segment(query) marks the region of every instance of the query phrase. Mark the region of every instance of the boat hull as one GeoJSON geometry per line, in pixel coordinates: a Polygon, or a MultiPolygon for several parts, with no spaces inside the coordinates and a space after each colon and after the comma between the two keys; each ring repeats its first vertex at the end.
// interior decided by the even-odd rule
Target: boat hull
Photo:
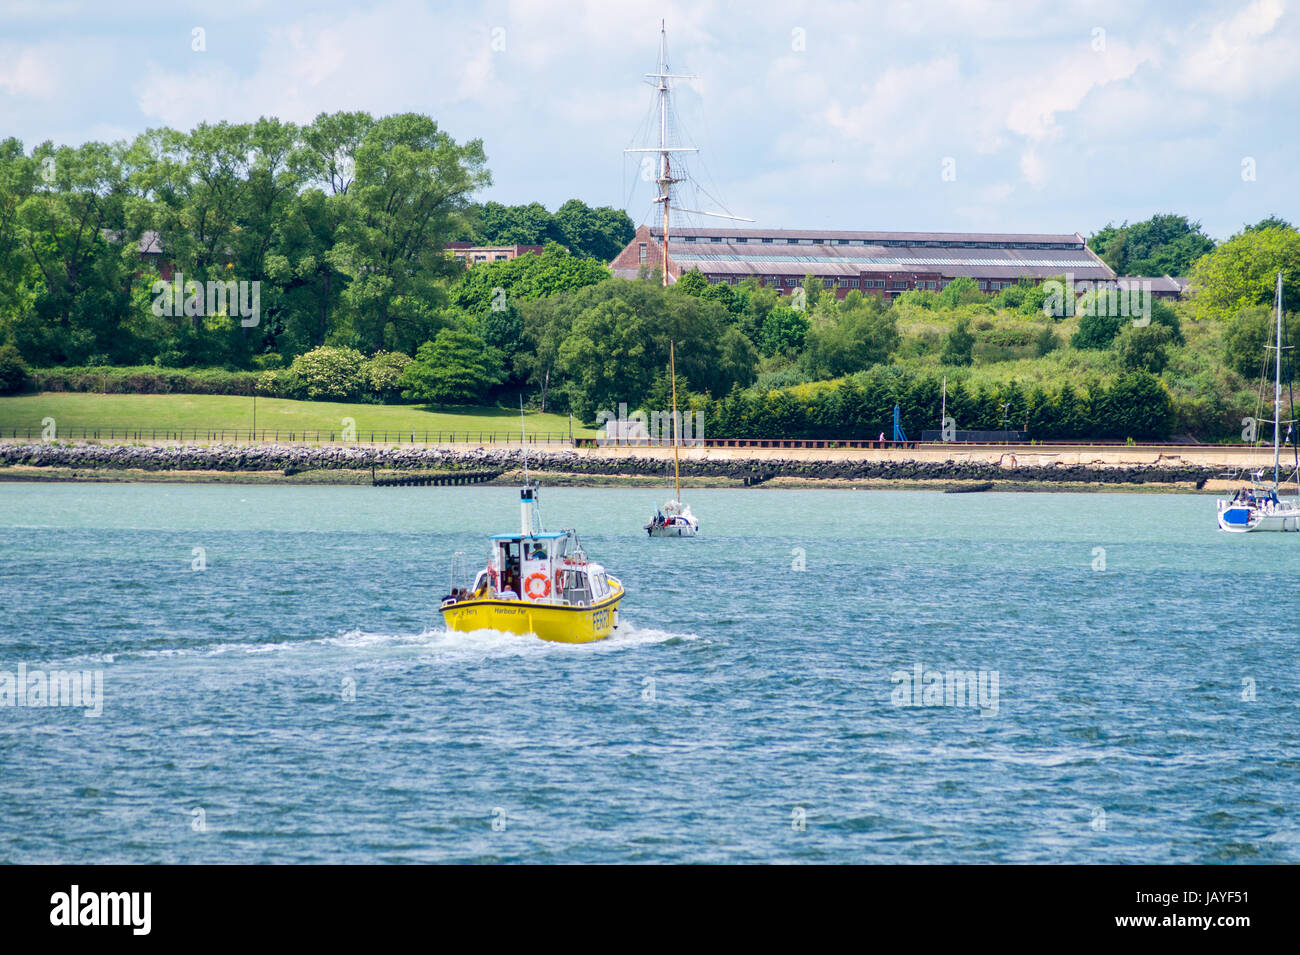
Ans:
{"type": "Polygon", "coordinates": [[[699,529],[694,525],[688,524],[674,524],[672,525],[648,525],[646,529],[650,537],[696,537],[699,529]]]}
{"type": "Polygon", "coordinates": [[[462,632],[489,630],[524,635],[534,635],[544,640],[569,643],[584,643],[597,641],[608,637],[617,625],[618,608],[624,593],[620,586],[612,596],[592,606],[580,607],[547,604],[524,600],[473,599],[446,605],[440,609],[448,630],[462,632]]]}
{"type": "Polygon", "coordinates": [[[1286,502],[1279,506],[1264,508],[1221,502],[1217,517],[1220,530],[1232,533],[1265,532],[1300,532],[1300,510],[1286,502]]]}

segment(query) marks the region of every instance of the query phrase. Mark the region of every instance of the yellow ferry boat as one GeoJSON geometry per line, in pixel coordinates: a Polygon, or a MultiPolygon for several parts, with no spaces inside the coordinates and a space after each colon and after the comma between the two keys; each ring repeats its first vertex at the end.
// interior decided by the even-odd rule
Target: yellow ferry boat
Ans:
{"type": "Polygon", "coordinates": [[[484,629],[519,634],[533,634],[545,640],[574,643],[592,642],[607,637],[618,625],[618,609],[625,592],[620,581],[607,573],[603,566],[588,559],[573,529],[551,533],[543,532],[537,507],[538,486],[526,485],[521,490],[521,533],[491,536],[487,566],[479,571],[471,587],[455,587],[439,608],[449,630],[465,632],[484,629]]]}

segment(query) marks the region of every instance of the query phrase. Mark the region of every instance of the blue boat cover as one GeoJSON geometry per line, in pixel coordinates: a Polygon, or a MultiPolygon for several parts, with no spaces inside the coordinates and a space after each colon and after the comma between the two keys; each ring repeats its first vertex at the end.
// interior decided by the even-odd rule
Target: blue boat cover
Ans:
{"type": "Polygon", "coordinates": [[[1225,523],[1239,525],[1248,525],[1250,522],[1250,511],[1246,508],[1230,508],[1223,513],[1225,523]]]}

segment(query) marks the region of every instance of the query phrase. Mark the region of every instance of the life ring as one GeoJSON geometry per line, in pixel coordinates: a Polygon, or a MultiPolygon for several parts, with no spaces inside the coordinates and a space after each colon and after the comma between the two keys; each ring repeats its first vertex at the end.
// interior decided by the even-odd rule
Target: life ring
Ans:
{"type": "Polygon", "coordinates": [[[558,594],[563,592],[563,577],[564,571],[558,568],[555,572],[555,579],[554,583],[555,587],[555,592],[558,594]]]}
{"type": "Polygon", "coordinates": [[[542,572],[536,572],[528,576],[524,583],[524,591],[527,597],[534,600],[541,599],[549,595],[551,591],[551,584],[547,575],[542,572]],[[534,581],[540,581],[543,589],[540,593],[534,593],[533,587],[534,581]]]}

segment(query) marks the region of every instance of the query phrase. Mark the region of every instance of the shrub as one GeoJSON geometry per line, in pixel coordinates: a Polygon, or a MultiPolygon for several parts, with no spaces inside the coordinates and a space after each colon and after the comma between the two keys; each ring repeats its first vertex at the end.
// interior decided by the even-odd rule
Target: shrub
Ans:
{"type": "Polygon", "coordinates": [[[82,366],[36,369],[29,372],[33,387],[39,391],[70,392],[98,392],[140,394],[156,394],[179,393],[228,395],[253,395],[257,384],[258,373],[214,368],[172,368],[149,365],[120,367],[106,366],[82,366]]]}
{"type": "Polygon", "coordinates": [[[0,394],[13,394],[21,391],[27,382],[29,370],[16,347],[11,344],[0,346],[0,394]]]}
{"type": "Polygon", "coordinates": [[[403,372],[412,361],[411,357],[401,352],[387,352],[381,351],[365,361],[362,368],[367,387],[374,395],[382,400],[390,400],[398,397],[400,390],[399,382],[403,372]]]}
{"type": "Polygon", "coordinates": [[[363,367],[366,358],[362,353],[352,348],[321,346],[295,358],[290,368],[302,393],[309,399],[347,399],[357,397],[366,388],[363,367]]]}
{"type": "Polygon", "coordinates": [[[467,404],[484,398],[486,391],[504,378],[501,354],[471,332],[443,329],[434,339],[421,345],[417,351],[416,359],[405,368],[400,379],[403,397],[440,404],[467,404]]]}

